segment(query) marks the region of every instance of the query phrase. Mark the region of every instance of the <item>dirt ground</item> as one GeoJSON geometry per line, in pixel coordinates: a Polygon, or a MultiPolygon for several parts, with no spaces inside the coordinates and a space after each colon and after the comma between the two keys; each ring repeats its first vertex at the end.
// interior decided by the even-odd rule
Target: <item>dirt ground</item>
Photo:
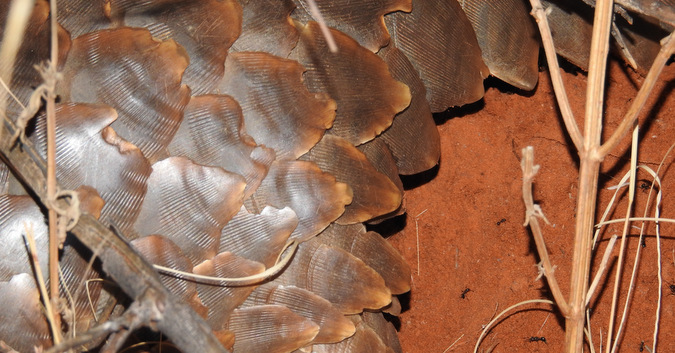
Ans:
{"type": "MultiPolygon", "coordinates": [[[[401,299],[405,311],[400,316],[400,338],[405,352],[471,352],[483,327],[497,313],[509,306],[528,299],[551,298],[544,282],[536,279],[538,259],[530,233],[525,227],[520,162],[521,149],[531,144],[535,150],[535,163],[542,167],[535,181],[535,201],[540,204],[551,225],[542,229],[563,293],[568,293],[577,191],[577,155],[563,130],[547,72],[540,72],[538,88],[532,93],[517,91],[493,79],[487,79],[485,99],[468,107],[451,110],[437,117],[443,148],[440,166],[422,175],[405,178],[407,215],[400,226],[404,231],[388,237],[409,262],[412,269],[412,291],[401,299]]],[[[493,352],[559,352],[564,344],[564,321],[550,305],[524,306],[500,321],[490,332],[479,351],[495,346],[493,352]],[[531,341],[530,337],[545,337],[545,341],[531,341]]],[[[622,352],[640,352],[642,342],[651,347],[659,289],[655,225],[648,224],[633,297],[620,343],[622,352]]],[[[675,64],[665,69],[650,101],[641,115],[639,162],[656,170],[675,138],[675,125],[672,120],[675,109],[675,80],[675,64]]],[[[675,242],[675,227],[664,223],[661,227],[661,258],[663,279],[661,318],[658,339],[660,351],[669,351],[675,343],[675,285],[675,242]]],[[[622,64],[612,62],[608,82],[604,138],[615,129],[644,79],[622,64]]],[[[606,276],[601,283],[602,288],[592,301],[591,333],[595,348],[606,345],[609,310],[617,262],[615,256],[610,263],[611,278],[606,276]]],[[[600,216],[614,193],[606,188],[617,184],[629,165],[629,137],[602,165],[598,211],[600,216]]],[[[663,194],[662,217],[675,218],[675,177],[671,167],[674,157],[670,154],[660,172],[663,194]]],[[[586,74],[579,71],[563,73],[576,118],[582,126],[586,74]]],[[[632,227],[628,241],[627,274],[623,276],[619,306],[623,309],[640,230],[632,227]]],[[[622,225],[614,225],[604,229],[591,271],[594,275],[610,235],[621,234],[622,225]]],[[[635,214],[643,215],[648,191],[641,188],[637,193],[635,214]]],[[[627,196],[623,191],[622,200],[610,217],[623,218],[627,196]]],[[[647,173],[638,173],[639,186],[647,187],[651,184],[647,173]]],[[[618,245],[612,255],[618,255],[618,245]]]]}

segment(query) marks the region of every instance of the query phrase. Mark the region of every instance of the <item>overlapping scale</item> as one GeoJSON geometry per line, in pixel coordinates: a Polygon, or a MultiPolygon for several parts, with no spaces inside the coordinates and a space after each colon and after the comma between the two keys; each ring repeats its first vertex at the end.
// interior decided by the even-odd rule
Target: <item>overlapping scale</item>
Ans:
{"type": "Polygon", "coordinates": [[[243,118],[240,106],[232,97],[224,95],[206,95],[202,96],[193,96],[186,108],[184,118],[168,148],[169,154],[173,156],[185,156],[200,164],[208,166],[218,166],[230,172],[240,175],[246,179],[245,199],[249,197],[259,186],[275,156],[272,150],[263,146],[257,146],[255,141],[246,133],[243,124],[243,118]]]}
{"type": "Polygon", "coordinates": [[[334,224],[325,230],[317,237],[319,242],[328,245],[342,249],[362,260],[365,264],[372,268],[384,279],[385,283],[390,290],[392,294],[401,294],[410,290],[411,269],[405,260],[397,250],[378,233],[370,231],[366,232],[362,226],[358,225],[351,225],[345,226],[334,224]]]}
{"type": "Polygon", "coordinates": [[[346,314],[358,313],[366,309],[379,309],[389,304],[391,300],[391,294],[380,275],[358,258],[341,249],[322,244],[317,239],[313,239],[304,243],[299,247],[294,259],[274,283],[290,285],[309,290],[331,302],[337,309],[346,314]],[[344,283],[351,283],[345,286],[344,283]]]}
{"type": "Polygon", "coordinates": [[[660,21],[670,24],[671,26],[675,26],[675,0],[660,0],[656,1],[652,0],[618,0],[617,3],[631,10],[636,11],[659,20],[660,21]]]}
{"type": "Polygon", "coordinates": [[[231,50],[236,51],[255,51],[264,52],[286,58],[297,43],[299,36],[297,29],[293,26],[290,18],[290,14],[296,7],[292,0],[240,0],[243,10],[242,33],[232,46],[231,50]]]}
{"type": "MultiPolygon", "coordinates": [[[[35,256],[39,259],[40,269],[45,277],[48,273],[48,231],[45,217],[30,196],[0,195],[0,237],[3,241],[0,256],[0,281],[9,281],[14,276],[21,274],[29,274],[32,282],[34,273],[25,235],[30,232],[35,240],[36,250],[35,256]]],[[[60,267],[63,275],[62,296],[66,294],[65,287],[73,294],[78,294],[74,297],[75,302],[71,303],[75,308],[75,312],[69,315],[75,315],[75,324],[78,329],[86,330],[90,328],[92,316],[90,307],[89,298],[95,305],[100,291],[100,286],[92,285],[89,292],[90,296],[80,295],[84,289],[83,282],[93,278],[101,278],[100,274],[88,264],[88,260],[81,257],[90,255],[90,251],[82,248],[80,244],[69,238],[60,257],[60,267]]],[[[70,324],[74,317],[70,316],[66,318],[70,324]]],[[[38,318],[33,318],[29,320],[38,320],[38,318]]],[[[38,316],[43,315],[39,311],[38,316]]]]}
{"type": "Polygon", "coordinates": [[[28,274],[24,273],[13,276],[10,280],[0,282],[0,340],[19,352],[32,352],[36,346],[48,347],[52,346],[50,333],[46,318],[43,313],[40,297],[34,278],[28,274]]]}
{"type": "Polygon", "coordinates": [[[89,103],[104,103],[113,107],[119,116],[112,126],[118,134],[138,147],[152,163],[166,154],[165,149],[178,128],[183,117],[183,111],[189,100],[190,92],[186,85],[181,85],[182,75],[190,60],[184,49],[171,40],[161,42],[153,39],[149,31],[143,29],[121,28],[113,30],[103,30],[84,35],[74,40],[72,49],[64,68],[64,79],[57,93],[66,101],[89,103]]]}
{"type": "MultiPolygon", "coordinates": [[[[50,34],[49,3],[45,0],[37,0],[28,21],[24,36],[27,40],[22,41],[16,57],[16,62],[12,71],[13,75],[11,82],[6,82],[14,95],[21,101],[23,105],[27,105],[30,96],[35,88],[43,82],[41,75],[36,69],[36,65],[44,65],[46,61],[50,60],[50,34]]],[[[61,26],[57,26],[57,33],[59,45],[58,54],[58,61],[61,67],[71,46],[70,36],[61,26]]],[[[6,115],[14,120],[22,110],[21,106],[12,99],[8,99],[6,115]]],[[[1,1],[0,6],[0,14],[7,14],[12,1],[1,1]]],[[[4,34],[5,25],[8,17],[4,15],[0,17],[0,36],[4,34]]],[[[0,62],[0,66],[3,72],[10,69],[7,62],[0,62]]]]}
{"type": "Polygon", "coordinates": [[[396,353],[402,353],[403,351],[398,338],[396,329],[393,324],[385,319],[383,313],[367,312],[363,312],[361,315],[362,322],[376,332],[385,345],[396,353]]]}
{"type": "MultiPolygon", "coordinates": [[[[339,30],[353,38],[362,46],[374,52],[385,46],[389,43],[390,36],[384,23],[384,15],[396,11],[410,12],[412,8],[412,0],[380,0],[362,1],[340,0],[338,1],[316,1],[317,8],[328,26],[339,30]]],[[[317,21],[318,19],[312,17],[308,0],[294,0],[300,5],[294,15],[305,23],[311,20],[317,21]]]]}
{"type": "MultiPolygon", "coordinates": [[[[146,260],[152,264],[190,273],[193,271],[193,263],[183,253],[177,245],[165,237],[160,235],[153,234],[133,240],[131,244],[146,260]]],[[[198,296],[196,284],[192,281],[190,281],[170,275],[164,275],[159,278],[165,286],[174,294],[186,302],[201,316],[206,318],[208,310],[202,303],[198,296]]]]}
{"type": "Polygon", "coordinates": [[[4,194],[8,193],[10,176],[11,174],[9,170],[9,169],[5,163],[0,163],[0,195],[4,195],[4,194]]]}
{"type": "Polygon", "coordinates": [[[110,28],[111,24],[109,16],[109,0],[69,0],[67,1],[60,1],[58,5],[58,21],[70,34],[74,38],[87,33],[97,30],[110,28]]]}
{"type": "Polygon", "coordinates": [[[245,202],[247,209],[253,212],[260,213],[265,206],[272,206],[279,209],[289,207],[295,212],[299,220],[298,225],[290,236],[295,239],[301,241],[307,240],[318,233],[343,214],[346,205],[352,202],[353,192],[347,184],[337,181],[333,175],[323,172],[316,164],[305,161],[274,161],[267,175],[252,197],[245,202]]]}
{"type": "Polygon", "coordinates": [[[383,132],[380,138],[386,142],[395,158],[399,173],[405,175],[415,174],[429,169],[436,165],[440,158],[440,136],[435,124],[426,95],[426,89],[416,69],[399,49],[392,47],[385,47],[378,53],[387,64],[394,79],[398,80],[409,86],[412,96],[410,106],[396,116],[391,126],[383,132]]]}
{"type": "Polygon", "coordinates": [[[529,15],[530,5],[521,0],[494,1],[486,0],[465,0],[460,3],[472,25],[482,52],[483,59],[491,74],[516,87],[526,90],[533,90],[538,80],[538,60],[539,52],[538,33],[532,17],[529,15]]]}
{"type": "Polygon", "coordinates": [[[352,188],[354,195],[352,203],[346,207],[345,212],[339,219],[337,223],[346,224],[361,222],[392,212],[398,208],[402,200],[402,193],[392,181],[385,175],[377,171],[368,160],[365,155],[346,140],[334,135],[327,135],[302,158],[316,163],[322,170],[335,176],[338,181],[346,183],[352,188]]]}
{"type": "Polygon", "coordinates": [[[247,259],[259,262],[268,267],[272,267],[291,234],[298,224],[298,219],[295,213],[289,208],[278,209],[271,207],[265,207],[260,214],[249,213],[243,205],[237,215],[226,224],[221,233],[220,243],[218,252],[229,252],[247,259]]]}
{"type": "Polygon", "coordinates": [[[589,69],[588,68],[590,53],[590,40],[592,33],[593,9],[588,6],[574,6],[570,3],[562,2],[554,2],[546,0],[542,0],[542,4],[546,8],[548,21],[551,28],[553,39],[557,54],[562,56],[573,64],[585,70],[589,69]]]}
{"type": "Polygon", "coordinates": [[[266,304],[275,305],[282,305],[288,308],[295,313],[310,320],[319,325],[320,329],[318,334],[311,343],[329,343],[338,342],[354,334],[355,330],[354,324],[340,312],[327,300],[307,290],[293,286],[288,286],[268,284],[257,288],[249,297],[244,305],[262,305],[266,304]]]}
{"type": "Polygon", "coordinates": [[[402,307],[400,301],[397,296],[393,295],[391,299],[392,299],[391,303],[386,307],[382,309],[382,312],[385,313],[395,316],[399,316],[400,315],[402,311],[402,307]]]}
{"type": "Polygon", "coordinates": [[[274,353],[290,352],[306,345],[318,334],[320,328],[317,324],[294,313],[286,307],[277,305],[262,305],[235,310],[229,320],[228,328],[235,333],[235,342],[233,352],[240,353],[255,353],[259,352],[274,353]]]}
{"type": "MultiPolygon", "coordinates": [[[[670,32],[663,29],[656,24],[639,15],[632,16],[632,23],[628,23],[622,18],[615,16],[615,22],[619,33],[612,33],[615,40],[615,47],[620,47],[617,42],[620,38],[626,50],[636,65],[636,69],[641,75],[646,76],[661,48],[660,40],[666,37],[670,32]]],[[[630,63],[625,52],[620,51],[621,55],[630,63]]]]}
{"type": "Polygon", "coordinates": [[[369,220],[370,225],[371,224],[379,223],[389,218],[404,214],[405,210],[403,196],[404,190],[402,182],[399,176],[399,172],[394,158],[391,151],[382,138],[378,136],[378,137],[368,142],[357,147],[357,149],[365,155],[367,159],[377,171],[387,176],[392,183],[397,187],[401,196],[401,201],[396,210],[369,220]]]}
{"type": "Polygon", "coordinates": [[[483,81],[489,72],[482,60],[481,51],[471,24],[457,1],[415,0],[413,4],[413,10],[410,14],[402,13],[395,13],[385,16],[385,22],[391,34],[392,45],[398,48],[407,56],[418,71],[427,89],[427,96],[432,112],[445,111],[449,107],[459,106],[479,100],[484,94],[483,81]]]}
{"type": "Polygon", "coordinates": [[[407,107],[411,99],[410,91],[406,85],[393,79],[384,61],[343,33],[336,30],[330,30],[339,48],[338,53],[330,53],[324,37],[315,21],[300,28],[301,36],[298,45],[290,55],[306,68],[305,81],[310,90],[314,92],[325,92],[337,102],[337,115],[329,133],[337,135],[357,146],[372,139],[390,126],[395,115],[407,107]]]}
{"type": "MultiPolygon", "coordinates": [[[[32,232],[36,242],[37,251],[36,255],[40,259],[48,259],[48,232],[44,216],[29,195],[16,196],[8,195],[0,195],[0,238],[2,242],[0,261],[0,281],[8,281],[15,275],[22,273],[33,273],[29,256],[27,252],[26,242],[23,235],[27,232],[24,223],[32,232]]],[[[40,261],[41,272],[48,273],[48,261],[40,261]]]]}
{"type": "Polygon", "coordinates": [[[332,126],[335,115],[335,102],[323,93],[310,93],[303,84],[302,74],[304,69],[298,62],[259,52],[231,53],[225,64],[225,76],[218,86],[219,91],[233,96],[241,106],[243,111],[245,129],[253,138],[258,143],[274,149],[278,159],[294,159],[306,152],[321,139],[325,130],[332,126]]]}
{"type": "MultiPolygon", "coordinates": [[[[255,286],[225,286],[214,284],[198,283],[197,288],[200,299],[208,309],[208,314],[207,321],[211,326],[213,330],[218,331],[226,328],[227,321],[230,315],[235,308],[244,302],[249,295],[255,288],[255,286]]],[[[239,257],[228,252],[217,254],[214,258],[198,264],[194,268],[194,273],[205,276],[230,278],[245,277],[263,272],[265,268],[262,264],[239,257]]]]}
{"type": "Polygon", "coordinates": [[[393,353],[392,349],[386,346],[377,333],[371,328],[363,323],[358,315],[354,315],[351,320],[355,321],[356,329],[355,335],[337,344],[323,345],[314,345],[312,352],[315,353],[331,353],[354,352],[383,353],[393,353]]]}
{"type": "Polygon", "coordinates": [[[242,205],[245,183],[240,176],[226,172],[220,168],[201,166],[184,157],[170,157],[153,165],[153,171],[148,180],[148,189],[134,228],[141,235],[160,234],[173,241],[195,265],[216,255],[223,226],[236,214],[242,205]]]}
{"type": "MultiPolygon", "coordinates": [[[[74,189],[82,185],[94,187],[105,202],[101,216],[103,222],[114,225],[118,230],[125,234],[130,230],[138,215],[147,187],[146,183],[151,171],[151,166],[136,146],[120,138],[109,125],[117,118],[116,112],[110,107],[103,105],[65,103],[56,106],[56,147],[58,151],[56,161],[57,167],[56,172],[57,178],[62,186],[69,189],[74,189]]],[[[30,139],[46,160],[46,118],[41,114],[36,120],[36,129],[30,139]]]]}
{"type": "Polygon", "coordinates": [[[142,27],[150,30],[152,36],[161,40],[173,39],[190,53],[189,64],[183,78],[183,83],[187,84],[195,94],[202,94],[211,92],[223,75],[223,65],[229,48],[241,32],[241,22],[242,18],[241,7],[236,0],[148,0],[144,1],[126,0],[110,0],[109,8],[111,20],[118,26],[142,27]]]}

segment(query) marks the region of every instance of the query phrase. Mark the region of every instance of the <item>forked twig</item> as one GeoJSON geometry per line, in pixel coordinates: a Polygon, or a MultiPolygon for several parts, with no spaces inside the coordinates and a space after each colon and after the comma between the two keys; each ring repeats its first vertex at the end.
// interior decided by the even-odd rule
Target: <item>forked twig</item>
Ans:
{"type": "Polygon", "coordinates": [[[537,216],[541,211],[537,212],[537,205],[533,203],[532,187],[533,179],[537,172],[539,166],[534,164],[534,152],[532,147],[528,146],[522,150],[523,157],[521,161],[521,166],[523,174],[523,183],[522,192],[524,201],[526,208],[526,224],[529,224],[533,234],[538,253],[542,263],[543,271],[548,283],[556,303],[563,315],[568,315],[570,308],[561,291],[554,273],[554,268],[550,261],[537,216]]]}
{"type": "Polygon", "coordinates": [[[617,146],[620,141],[634,124],[637,120],[640,111],[641,111],[654,87],[656,82],[666,63],[675,50],[675,36],[673,32],[662,41],[662,46],[634,100],[632,102],[622,121],[618,127],[607,141],[599,147],[598,152],[599,156],[604,157],[617,146]]]}
{"type": "Polygon", "coordinates": [[[533,9],[531,13],[535,19],[539,27],[551,78],[552,83],[557,101],[567,130],[577,150],[581,152],[583,145],[583,137],[575,120],[573,115],[568,97],[566,93],[562,78],[561,71],[557,59],[551,32],[547,18],[547,12],[539,0],[530,0],[533,9]]]}

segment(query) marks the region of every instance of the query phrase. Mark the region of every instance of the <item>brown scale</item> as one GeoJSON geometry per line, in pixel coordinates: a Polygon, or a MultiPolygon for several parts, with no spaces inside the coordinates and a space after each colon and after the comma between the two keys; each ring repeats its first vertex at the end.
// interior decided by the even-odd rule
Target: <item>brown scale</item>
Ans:
{"type": "MultiPolygon", "coordinates": [[[[509,26],[503,18],[528,18],[521,7],[486,26],[477,14],[495,13],[490,1],[462,1],[471,10],[465,14],[458,2],[414,1],[318,2],[340,51],[332,54],[305,1],[235,0],[217,1],[167,0],[130,1],[118,0],[61,0],[59,4],[59,54],[64,76],[57,89],[60,101],[57,115],[58,179],[67,188],[89,185],[90,213],[100,213],[100,221],[122,233],[151,262],[185,272],[234,278],[259,273],[272,266],[288,240],[302,242],[288,267],[260,284],[234,286],[214,285],[163,275],[163,283],[203,317],[223,346],[236,352],[402,352],[393,326],[382,317],[381,310],[396,315],[402,310],[396,295],[410,290],[410,269],[398,252],[377,233],[367,231],[361,222],[379,222],[402,212],[403,189],[398,174],[412,175],[433,167],[440,159],[440,139],[430,113],[481,99],[484,79],[489,72],[521,88],[532,88],[533,53],[539,50],[531,40],[520,41],[530,26],[509,26]],[[492,59],[509,57],[513,47],[524,46],[523,54],[500,64],[492,59]],[[502,45],[493,38],[497,32],[514,41],[502,45]]],[[[40,258],[47,258],[45,217],[3,165],[0,169],[0,239],[0,317],[23,317],[15,321],[0,320],[0,339],[21,352],[51,345],[47,329],[21,237],[24,221],[32,222],[40,258]]],[[[48,58],[48,2],[37,0],[9,86],[23,104],[41,80],[31,66],[48,58]]],[[[85,271],[91,252],[67,241],[61,258],[66,283],[76,299],[75,324],[80,334],[94,324],[82,281],[104,277],[98,264],[85,271]]],[[[108,292],[114,285],[91,284],[91,303],[102,320],[118,305],[108,292]]],[[[44,153],[44,118],[40,116],[29,139],[44,153]]],[[[10,102],[9,117],[15,119],[21,106],[10,102]]],[[[4,27],[8,1],[3,3],[0,24],[4,27]]]]}

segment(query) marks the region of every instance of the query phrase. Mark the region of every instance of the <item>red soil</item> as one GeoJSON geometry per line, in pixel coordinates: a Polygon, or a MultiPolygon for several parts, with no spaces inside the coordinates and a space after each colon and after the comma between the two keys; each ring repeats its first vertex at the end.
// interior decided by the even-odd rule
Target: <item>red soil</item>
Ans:
{"type": "MultiPolygon", "coordinates": [[[[484,100],[471,106],[446,112],[439,121],[443,152],[440,165],[435,171],[404,180],[409,186],[406,196],[407,217],[404,231],[389,238],[409,262],[413,270],[411,293],[401,299],[405,310],[400,316],[400,338],[405,352],[471,352],[482,329],[496,313],[523,300],[551,297],[543,280],[536,280],[538,256],[528,229],[523,226],[524,212],[520,163],[521,149],[531,144],[535,150],[535,163],[542,167],[535,180],[535,201],[540,204],[551,225],[542,229],[563,293],[568,294],[575,209],[578,188],[577,175],[578,158],[562,127],[547,72],[541,72],[539,85],[534,93],[516,92],[490,79],[484,100]]],[[[499,322],[484,340],[481,351],[495,345],[493,352],[560,352],[564,344],[564,321],[550,305],[523,306],[499,322]],[[546,337],[546,342],[530,342],[531,336],[546,337]]],[[[649,223],[630,313],[620,343],[623,352],[638,352],[642,341],[651,347],[658,292],[656,227],[649,223]]],[[[675,85],[666,83],[675,77],[675,65],[667,67],[641,117],[642,124],[639,161],[655,170],[675,139],[675,125],[671,120],[675,106],[672,91],[675,85]]],[[[670,285],[675,283],[675,226],[664,223],[661,228],[661,248],[664,281],[659,342],[660,351],[668,351],[675,340],[675,295],[671,295],[670,285]]],[[[604,139],[616,128],[644,79],[620,64],[612,63],[608,83],[604,139]]],[[[605,189],[617,183],[629,167],[629,137],[602,164],[598,215],[602,214],[613,192],[605,189]]],[[[603,347],[607,340],[608,315],[616,264],[615,256],[611,262],[611,278],[605,277],[592,303],[591,329],[596,352],[602,335],[603,347]]],[[[575,115],[582,126],[586,74],[563,73],[575,115]]],[[[669,167],[675,157],[671,154],[660,172],[664,199],[661,216],[674,218],[675,177],[669,167]]],[[[594,275],[609,237],[621,233],[622,224],[605,228],[592,268],[594,275]]],[[[635,236],[628,238],[628,268],[632,268],[639,239],[635,236]]],[[[642,215],[649,191],[637,191],[636,215],[642,215]]],[[[611,218],[623,218],[627,196],[623,198],[611,218]]],[[[629,280],[629,274],[623,276],[620,305],[622,309],[629,280]]],[[[638,173],[638,179],[648,179],[647,173],[638,173]]],[[[639,230],[632,229],[630,235],[639,234],[639,230]]]]}

